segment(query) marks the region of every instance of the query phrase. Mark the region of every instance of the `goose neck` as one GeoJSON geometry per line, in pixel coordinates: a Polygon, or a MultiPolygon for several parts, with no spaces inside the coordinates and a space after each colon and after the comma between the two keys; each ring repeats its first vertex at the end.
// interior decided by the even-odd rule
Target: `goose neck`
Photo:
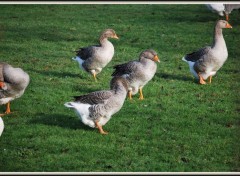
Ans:
{"type": "Polygon", "coordinates": [[[222,29],[220,27],[216,26],[214,32],[214,38],[212,48],[216,47],[220,45],[225,44],[224,37],[223,39],[222,29]]]}

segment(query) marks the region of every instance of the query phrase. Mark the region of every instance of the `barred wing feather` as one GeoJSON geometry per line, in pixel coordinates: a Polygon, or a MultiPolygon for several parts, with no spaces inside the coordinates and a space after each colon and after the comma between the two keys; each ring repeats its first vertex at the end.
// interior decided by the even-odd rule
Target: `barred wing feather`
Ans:
{"type": "Polygon", "coordinates": [[[97,91],[86,95],[76,96],[74,96],[75,100],[76,101],[81,103],[93,105],[96,104],[101,104],[103,103],[113,95],[112,91],[97,91]]]}

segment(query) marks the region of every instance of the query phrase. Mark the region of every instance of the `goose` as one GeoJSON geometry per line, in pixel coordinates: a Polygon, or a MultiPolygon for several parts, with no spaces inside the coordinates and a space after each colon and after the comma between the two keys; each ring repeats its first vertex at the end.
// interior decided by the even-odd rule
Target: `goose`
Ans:
{"type": "Polygon", "coordinates": [[[224,16],[224,12],[225,8],[223,3],[220,3],[216,4],[205,4],[209,10],[212,10],[210,11],[214,12],[219,14],[217,15],[224,16]]]}
{"type": "Polygon", "coordinates": [[[114,77],[110,82],[110,90],[104,90],[92,92],[88,94],[74,97],[74,101],[67,102],[63,105],[66,107],[74,109],[75,112],[82,122],[84,124],[92,128],[98,128],[98,129],[101,134],[108,134],[108,132],[104,131],[102,127],[103,126],[111,119],[111,117],[121,109],[124,103],[126,96],[127,96],[128,84],[127,80],[121,77],[114,77]]]}
{"type": "Polygon", "coordinates": [[[104,67],[111,61],[114,55],[114,48],[113,44],[107,39],[110,38],[119,39],[116,33],[113,29],[105,29],[100,36],[99,40],[100,44],[98,45],[94,45],[82,48],[76,51],[76,56],[72,58],[74,60],[78,62],[80,68],[89,73],[92,74],[96,82],[96,75],[101,72],[104,67]]]}
{"type": "Polygon", "coordinates": [[[205,80],[209,77],[209,83],[211,83],[212,78],[216,73],[223,65],[227,59],[228,55],[227,47],[222,33],[222,29],[225,28],[232,28],[232,27],[227,21],[223,20],[218,20],[215,26],[213,40],[213,42],[211,46],[207,46],[196,51],[192,53],[186,55],[181,59],[189,64],[190,72],[198,79],[200,84],[206,84],[205,80]]]}
{"type": "Polygon", "coordinates": [[[137,60],[130,61],[126,63],[117,65],[114,66],[114,71],[112,74],[113,78],[115,76],[121,76],[125,78],[129,81],[128,96],[130,100],[132,99],[132,95],[134,95],[139,92],[137,91],[139,90],[140,95],[139,99],[142,100],[144,99],[142,90],[145,85],[153,78],[155,74],[157,69],[157,64],[154,62],[160,62],[156,52],[152,49],[149,49],[142,51],[139,56],[139,59],[137,60]]]}
{"type": "MultiPolygon", "coordinates": [[[[6,104],[6,109],[5,114],[8,114],[11,113],[10,104],[11,101],[22,96],[24,94],[25,90],[29,83],[30,79],[29,75],[24,71],[20,68],[16,68],[7,63],[3,62],[1,62],[0,65],[0,105],[6,104]]],[[[5,115],[4,114],[0,114],[3,115],[5,115]]]]}
{"type": "Polygon", "coordinates": [[[223,16],[225,15],[226,19],[226,21],[229,21],[229,15],[232,11],[232,10],[236,9],[240,9],[240,4],[228,4],[219,3],[215,4],[205,4],[209,10],[212,10],[210,11],[218,13],[218,15],[223,16]]]}
{"type": "Polygon", "coordinates": [[[240,9],[240,4],[224,4],[225,8],[225,9],[224,13],[225,11],[226,20],[229,21],[229,15],[232,11],[232,10],[236,9],[240,9]]]}
{"type": "Polygon", "coordinates": [[[1,136],[4,129],[4,123],[1,117],[0,118],[0,136],[1,136]]]}

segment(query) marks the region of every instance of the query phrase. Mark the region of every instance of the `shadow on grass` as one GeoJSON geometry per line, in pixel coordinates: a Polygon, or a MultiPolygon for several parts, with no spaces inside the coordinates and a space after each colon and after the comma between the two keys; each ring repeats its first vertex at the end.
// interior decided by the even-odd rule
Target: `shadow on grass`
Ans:
{"type": "Polygon", "coordinates": [[[162,79],[173,80],[179,80],[188,82],[192,82],[197,83],[196,79],[193,80],[193,78],[186,76],[179,75],[175,75],[164,73],[156,73],[156,76],[159,77],[164,78],[162,79]]]}
{"type": "Polygon", "coordinates": [[[35,118],[29,122],[35,124],[42,124],[50,126],[56,126],[64,128],[76,130],[78,129],[89,130],[93,130],[92,128],[87,126],[83,124],[77,116],[73,117],[69,115],[56,114],[52,114],[46,115],[48,114],[39,113],[41,114],[36,114],[36,118],[35,118]]]}
{"type": "Polygon", "coordinates": [[[65,78],[66,76],[71,77],[83,79],[85,78],[80,74],[77,74],[69,72],[60,72],[54,71],[50,70],[52,71],[46,70],[40,70],[28,69],[28,71],[34,72],[40,74],[48,76],[51,76],[49,75],[56,77],[65,78]]]}

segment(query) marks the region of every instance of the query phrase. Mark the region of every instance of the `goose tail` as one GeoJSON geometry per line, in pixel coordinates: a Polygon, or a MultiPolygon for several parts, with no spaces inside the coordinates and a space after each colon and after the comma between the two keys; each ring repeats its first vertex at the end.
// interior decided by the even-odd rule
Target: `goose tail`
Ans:
{"type": "Polygon", "coordinates": [[[77,61],[79,65],[80,68],[83,69],[84,69],[82,65],[84,62],[85,61],[78,56],[76,56],[72,58],[72,60],[77,61]]]}
{"type": "Polygon", "coordinates": [[[183,61],[188,62],[185,58],[185,55],[182,59],[183,61]]]}
{"type": "Polygon", "coordinates": [[[70,108],[74,108],[74,106],[71,102],[67,102],[63,105],[66,107],[70,108]]]}

